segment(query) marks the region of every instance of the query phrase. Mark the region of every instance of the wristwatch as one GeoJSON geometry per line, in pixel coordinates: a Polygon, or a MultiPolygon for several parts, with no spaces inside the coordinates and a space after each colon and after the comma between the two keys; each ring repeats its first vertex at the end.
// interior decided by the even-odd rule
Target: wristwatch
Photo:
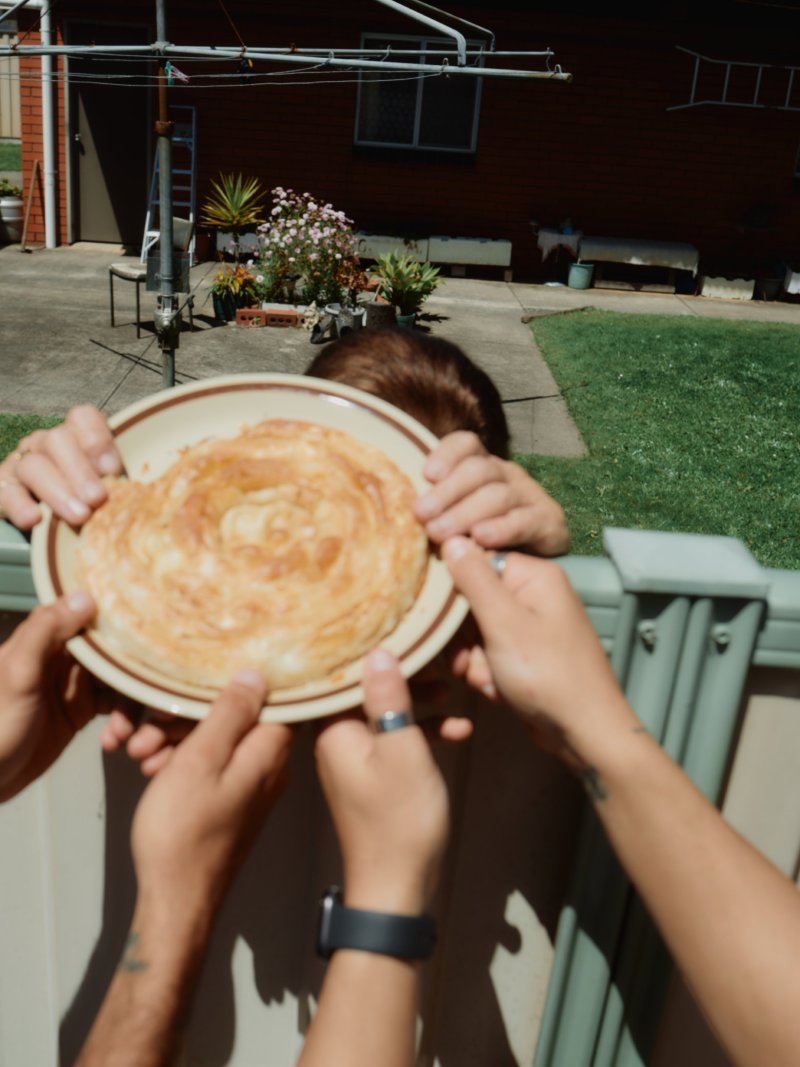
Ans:
{"type": "Polygon", "coordinates": [[[343,905],[340,887],[331,886],[324,894],[320,902],[320,918],[317,942],[317,953],[327,960],[337,948],[349,948],[408,959],[427,959],[432,955],[436,940],[436,922],[431,916],[406,916],[352,908],[343,905]]]}

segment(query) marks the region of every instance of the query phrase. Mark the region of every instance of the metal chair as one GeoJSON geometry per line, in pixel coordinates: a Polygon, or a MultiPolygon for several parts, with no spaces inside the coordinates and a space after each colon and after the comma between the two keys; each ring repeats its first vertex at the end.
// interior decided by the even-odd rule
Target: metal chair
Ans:
{"type": "MultiPolygon", "coordinates": [[[[136,338],[141,336],[140,286],[147,281],[147,267],[145,263],[137,262],[119,262],[109,265],[110,326],[115,328],[114,278],[135,283],[136,317],[136,338]]],[[[173,249],[179,252],[187,252],[192,240],[194,229],[194,221],[173,217],[173,249]]],[[[189,326],[193,329],[193,295],[189,294],[186,302],[189,312],[189,326]]]]}

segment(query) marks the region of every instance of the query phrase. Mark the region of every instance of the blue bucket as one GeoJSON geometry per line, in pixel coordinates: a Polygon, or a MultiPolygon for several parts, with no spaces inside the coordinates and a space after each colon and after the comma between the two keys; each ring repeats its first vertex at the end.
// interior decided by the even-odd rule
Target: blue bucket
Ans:
{"type": "Polygon", "coordinates": [[[575,289],[587,289],[591,286],[594,268],[594,264],[577,262],[570,265],[568,280],[568,287],[575,289]]]}

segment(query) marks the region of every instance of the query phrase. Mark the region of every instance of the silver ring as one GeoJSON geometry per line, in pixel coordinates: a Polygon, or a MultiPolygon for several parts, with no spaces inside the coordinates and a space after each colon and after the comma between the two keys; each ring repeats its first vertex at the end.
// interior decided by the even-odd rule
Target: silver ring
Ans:
{"type": "Polygon", "coordinates": [[[374,723],[373,727],[374,733],[387,733],[399,730],[414,724],[410,711],[400,710],[389,710],[380,715],[374,723]]]}
{"type": "Polygon", "coordinates": [[[507,562],[507,557],[508,553],[503,551],[498,551],[493,554],[490,559],[490,564],[494,571],[500,576],[502,576],[506,568],[507,562]]]}

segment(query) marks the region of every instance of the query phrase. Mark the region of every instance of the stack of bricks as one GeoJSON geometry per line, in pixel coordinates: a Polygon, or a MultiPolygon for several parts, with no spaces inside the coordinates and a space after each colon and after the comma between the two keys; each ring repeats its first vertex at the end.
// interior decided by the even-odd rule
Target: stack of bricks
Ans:
{"type": "Polygon", "coordinates": [[[249,328],[258,327],[296,327],[300,325],[300,314],[296,309],[280,308],[269,308],[265,309],[251,308],[242,308],[236,310],[236,325],[249,328]]]}

